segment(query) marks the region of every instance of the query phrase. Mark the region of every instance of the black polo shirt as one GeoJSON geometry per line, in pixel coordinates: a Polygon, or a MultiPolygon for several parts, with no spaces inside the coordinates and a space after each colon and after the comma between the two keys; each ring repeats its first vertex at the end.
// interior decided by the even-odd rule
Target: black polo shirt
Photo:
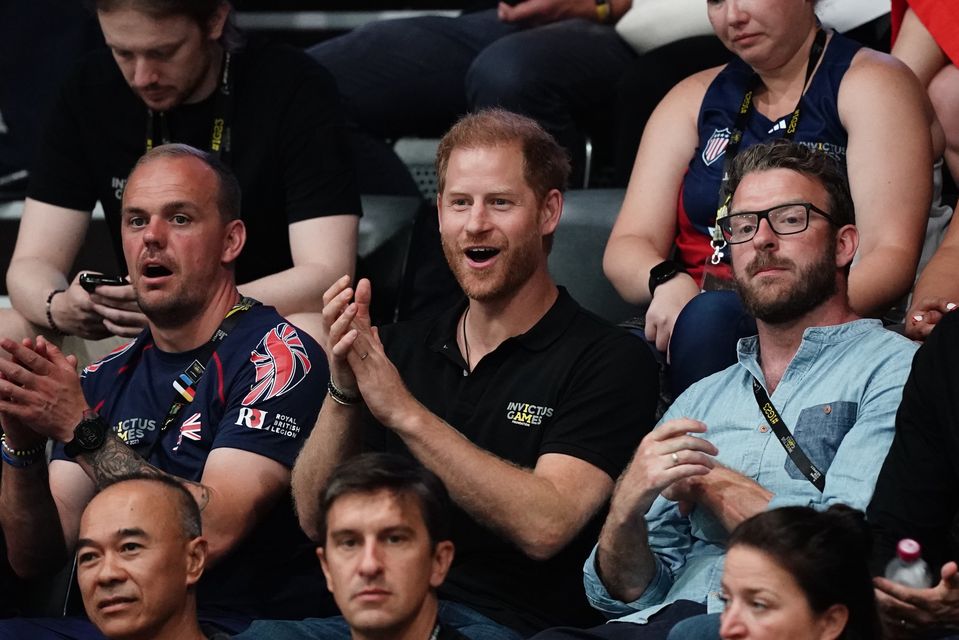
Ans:
{"type": "MultiPolygon", "coordinates": [[[[421,403],[481,448],[522,467],[533,468],[542,454],[561,453],[585,460],[617,479],[642,437],[651,430],[658,389],[658,371],[648,348],[640,340],[581,308],[562,287],[557,300],[541,320],[526,333],[504,341],[469,373],[456,341],[457,324],[466,304],[465,300],[435,320],[405,323],[384,328],[381,335],[387,352],[412,393],[421,403]]],[[[454,565],[439,595],[468,605],[500,623],[527,634],[555,625],[588,626],[602,622],[586,602],[582,582],[582,566],[597,538],[604,514],[600,512],[564,550],[546,562],[532,560],[494,531],[457,509],[453,519],[454,565]]],[[[366,432],[367,444],[372,449],[406,452],[401,439],[369,418],[366,432]]]]}

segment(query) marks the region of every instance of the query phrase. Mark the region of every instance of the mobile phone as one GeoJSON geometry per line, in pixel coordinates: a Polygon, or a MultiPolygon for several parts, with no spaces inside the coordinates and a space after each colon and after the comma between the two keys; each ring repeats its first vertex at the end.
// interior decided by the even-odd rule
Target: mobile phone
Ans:
{"type": "Polygon", "coordinates": [[[106,286],[119,286],[128,284],[125,278],[121,276],[109,276],[101,274],[89,273],[84,273],[80,275],[79,284],[87,291],[92,293],[97,286],[105,285],[106,286]]]}

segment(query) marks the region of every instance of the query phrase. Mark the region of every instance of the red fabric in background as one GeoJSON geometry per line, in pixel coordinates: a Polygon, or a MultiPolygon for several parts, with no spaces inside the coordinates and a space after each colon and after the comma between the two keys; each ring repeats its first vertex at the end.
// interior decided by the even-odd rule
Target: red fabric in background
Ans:
{"type": "Polygon", "coordinates": [[[896,40],[906,8],[911,8],[953,64],[959,65],[959,0],[892,0],[891,16],[892,20],[892,43],[896,40]]]}

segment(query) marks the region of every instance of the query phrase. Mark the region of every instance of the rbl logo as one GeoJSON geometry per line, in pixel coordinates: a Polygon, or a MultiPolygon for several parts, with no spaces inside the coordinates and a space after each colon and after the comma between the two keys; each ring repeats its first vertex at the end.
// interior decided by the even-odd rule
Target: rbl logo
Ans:
{"type": "Polygon", "coordinates": [[[247,407],[241,407],[235,425],[244,425],[249,428],[258,429],[262,429],[268,412],[259,409],[247,407]]]}

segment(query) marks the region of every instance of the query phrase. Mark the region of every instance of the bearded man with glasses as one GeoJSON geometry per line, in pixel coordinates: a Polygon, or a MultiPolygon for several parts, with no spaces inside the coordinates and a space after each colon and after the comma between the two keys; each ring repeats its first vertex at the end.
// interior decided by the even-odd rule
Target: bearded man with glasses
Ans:
{"type": "Polygon", "coordinates": [[[723,608],[718,596],[728,533],[743,520],[764,510],[789,505],[824,507],[842,502],[863,510],[871,497],[878,473],[893,437],[895,415],[916,345],[883,327],[879,321],[859,318],[848,304],[848,269],[859,244],[846,177],[829,156],[792,142],[780,141],[751,147],[736,158],[725,186],[731,198],[720,228],[730,246],[736,286],[756,322],[758,335],[739,341],[737,363],[692,385],[678,398],[655,429],[645,437],[618,483],[599,542],[585,565],[585,587],[590,603],[615,622],[584,632],[550,629],[535,638],[664,638],[678,621],[703,613],[717,613],[723,608]]]}

